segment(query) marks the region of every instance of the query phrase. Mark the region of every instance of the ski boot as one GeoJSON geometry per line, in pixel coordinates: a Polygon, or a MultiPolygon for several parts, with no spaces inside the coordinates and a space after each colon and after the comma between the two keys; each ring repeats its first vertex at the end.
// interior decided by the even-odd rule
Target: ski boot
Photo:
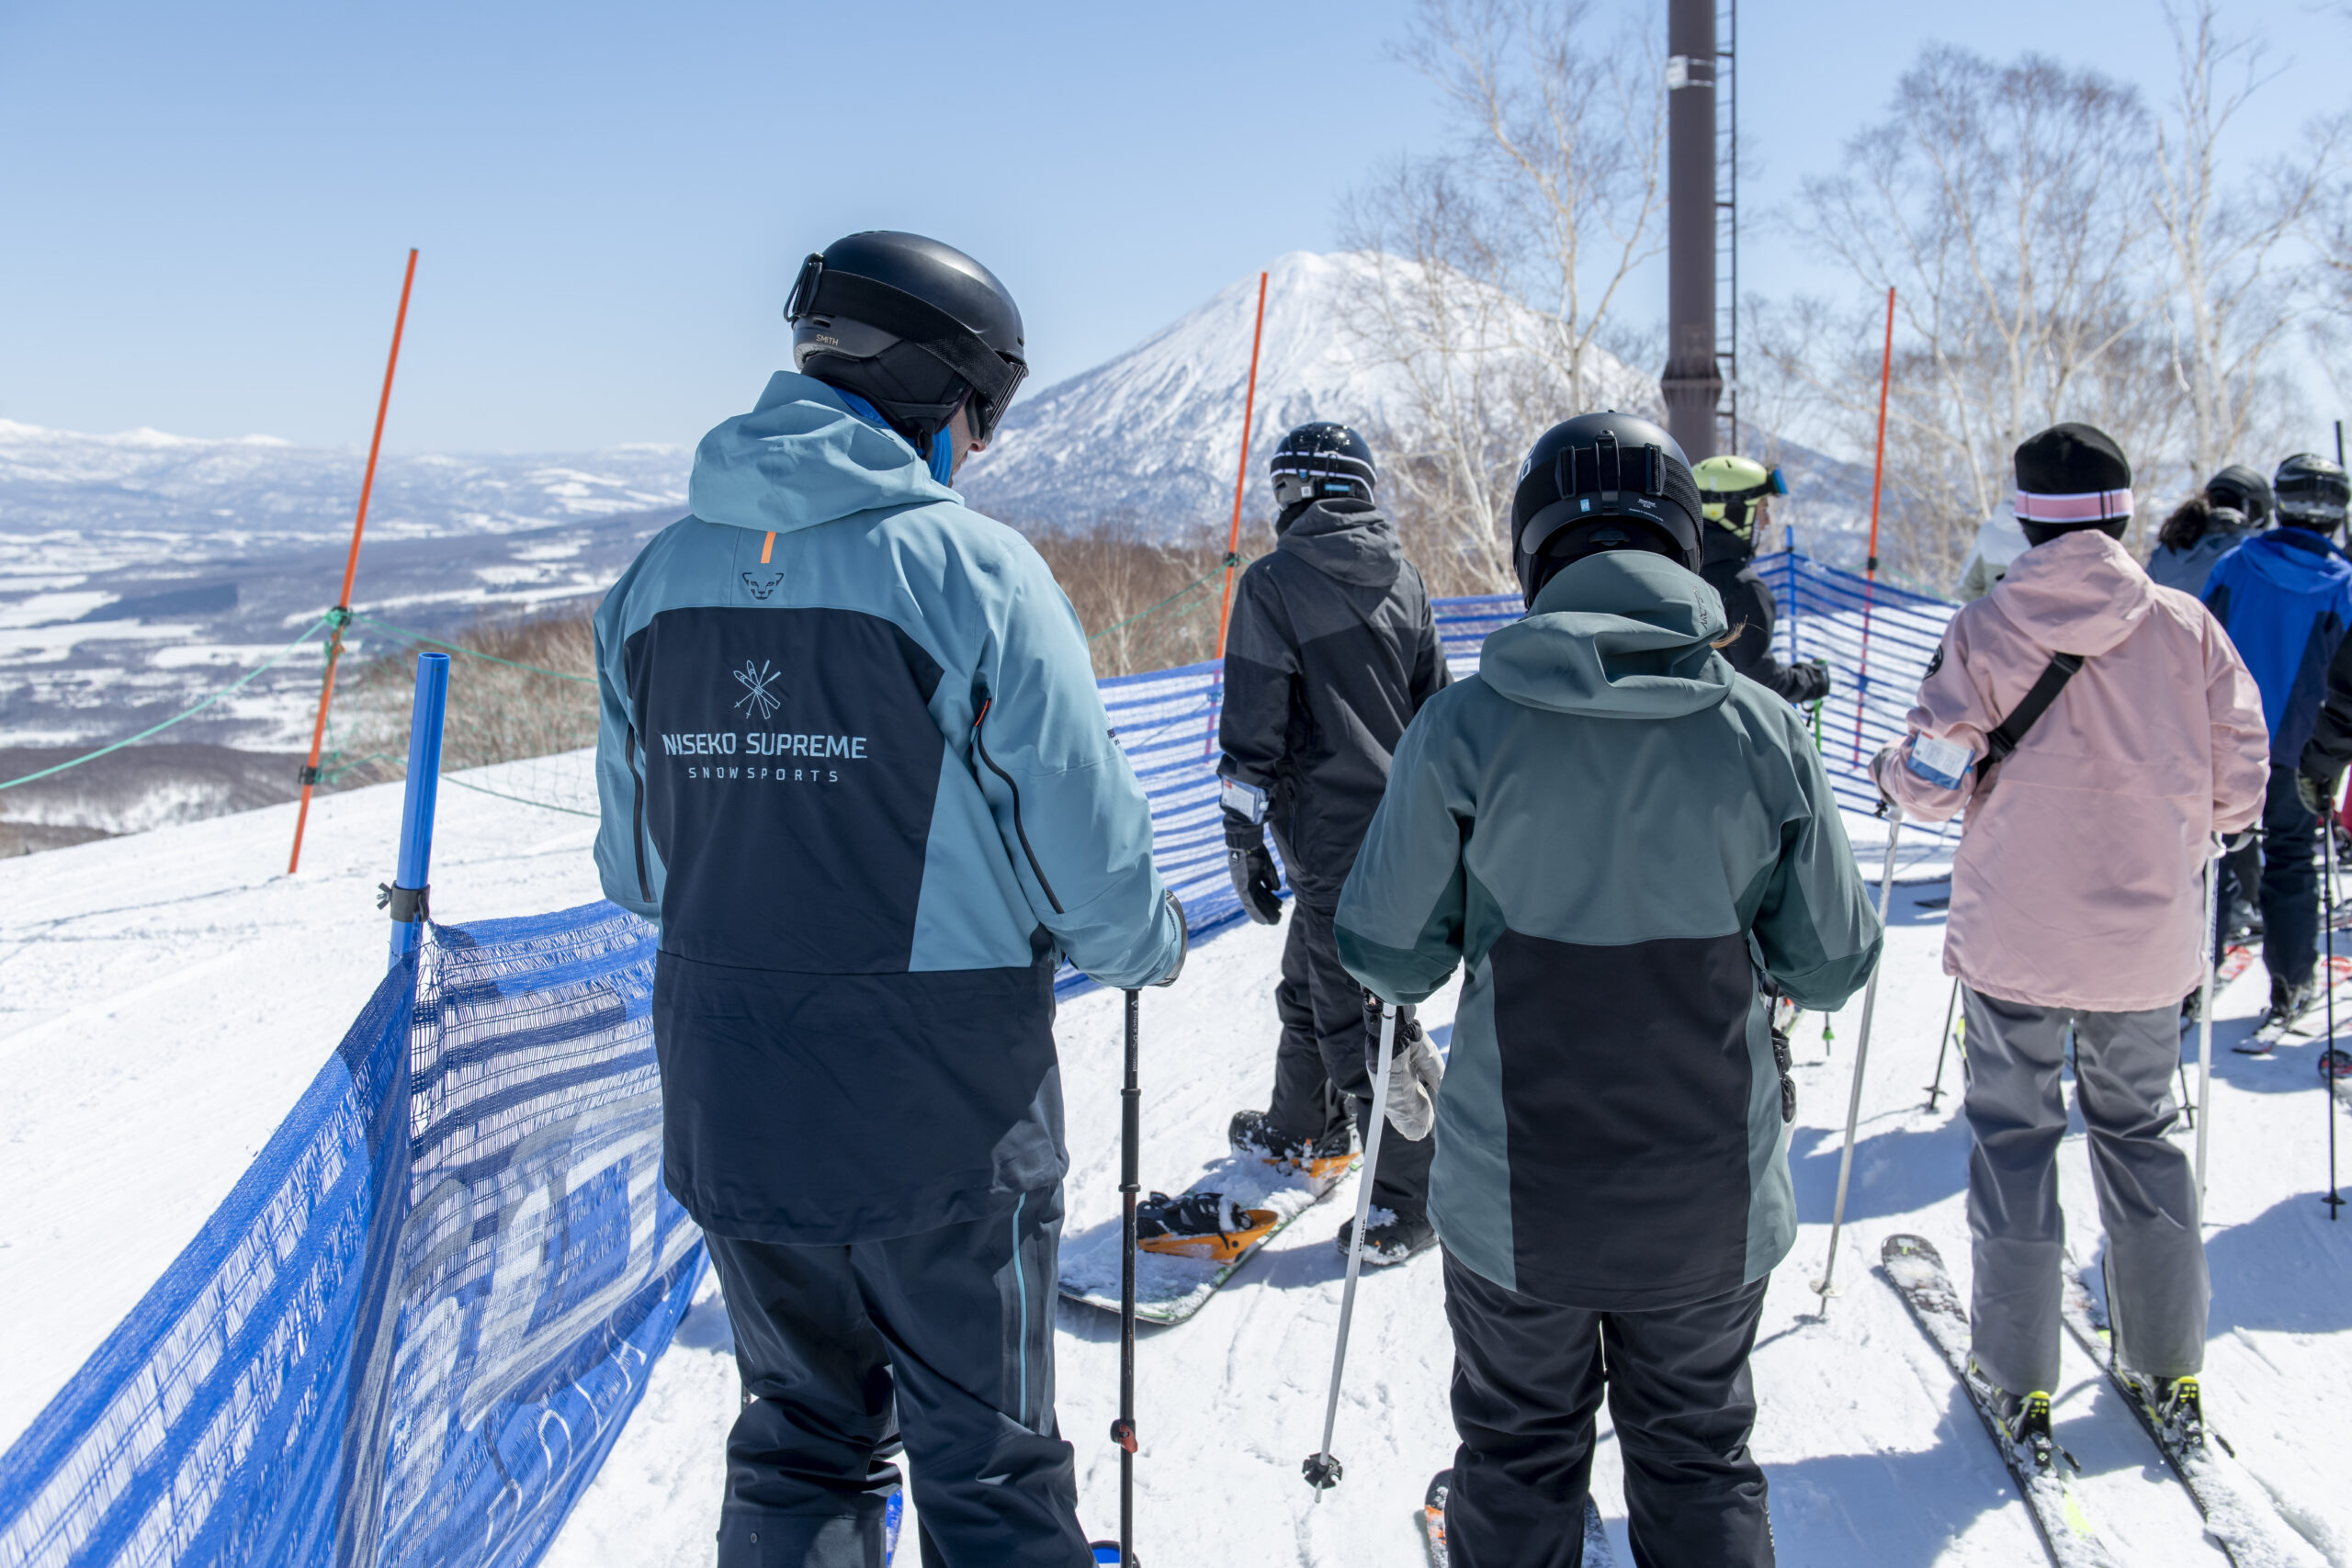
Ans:
{"type": "Polygon", "coordinates": [[[2113,1369],[2120,1381],[2133,1393],[2153,1426],[2162,1434],[2166,1446],[2183,1450],[2201,1447],[2205,1438],[2199,1379],[2192,1375],[2171,1378],[2150,1377],[2118,1364],[2113,1369]]]}
{"type": "Polygon", "coordinates": [[[2240,1055],[2267,1055],[2321,998],[2320,986],[2315,977],[2291,983],[2276,976],[2272,976],[2270,1003],[2251,1039],[2232,1048],[2240,1055]]]}
{"type": "MultiPolygon", "coordinates": [[[[1401,1214],[1375,1206],[1370,1210],[1363,1251],[1363,1262],[1376,1267],[1400,1264],[1436,1243],[1437,1236],[1430,1221],[1422,1214],[1401,1214]]],[[[1354,1222],[1351,1218],[1343,1222],[1334,1244],[1343,1258],[1351,1252],[1354,1222]]]]}
{"type": "Polygon", "coordinates": [[[1220,1263],[1232,1261],[1265,1237],[1278,1222],[1279,1216],[1268,1209],[1238,1209],[1225,1194],[1210,1191],[1189,1192],[1173,1198],[1155,1190],[1136,1209],[1137,1247],[1142,1251],[1197,1258],[1220,1263]]]}
{"type": "Polygon", "coordinates": [[[1344,1122],[1317,1139],[1284,1137],[1269,1127],[1265,1111],[1246,1110],[1235,1112],[1228,1128],[1228,1141],[1235,1156],[1259,1159],[1284,1173],[1304,1176],[1318,1197],[1329,1190],[1347,1171],[1354,1159],[1352,1126],[1344,1122]]]}
{"type": "Polygon", "coordinates": [[[1993,1415],[2003,1438],[2021,1461],[2037,1472],[2046,1472],[2062,1450],[2055,1444],[2051,1420],[2049,1394],[2041,1390],[2015,1394],[1990,1381],[1972,1357],[1968,1364],[1967,1379],[1988,1411],[1993,1415]]]}

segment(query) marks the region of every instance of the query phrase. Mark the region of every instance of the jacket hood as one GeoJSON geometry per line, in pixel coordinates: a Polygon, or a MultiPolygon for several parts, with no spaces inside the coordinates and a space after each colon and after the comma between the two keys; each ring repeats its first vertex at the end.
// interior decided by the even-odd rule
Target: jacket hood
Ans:
{"type": "Polygon", "coordinates": [[[697,447],[689,485],[688,508],[700,520],[758,531],[786,532],[810,527],[865,511],[961,499],[957,492],[931,478],[927,464],[906,440],[855,415],[832,387],[792,371],[773,375],[753,410],[725,421],[707,434],[697,447]]]}
{"type": "Polygon", "coordinates": [[[1540,592],[1527,616],[1491,634],[1481,654],[1480,675],[1488,686],[1512,701],[1548,711],[1625,719],[1657,719],[1679,716],[1719,705],[1729,693],[1734,671],[1710,645],[1727,629],[1722,601],[1716,590],[1676,563],[1653,553],[1624,550],[1594,555],[1561,570],[1540,592]]]}
{"type": "Polygon", "coordinates": [[[1986,600],[2038,645],[2052,650],[2090,656],[2108,652],[2131,634],[2155,606],[2155,585],[2119,541],[2098,529],[2085,528],[2064,534],[2019,556],[1986,600]]]}
{"type": "Polygon", "coordinates": [[[1344,583],[1385,589],[1401,571],[1403,554],[1395,527],[1385,513],[1366,502],[1317,502],[1307,506],[1283,533],[1276,547],[1297,556],[1322,574],[1344,583]]]}
{"type": "Polygon", "coordinates": [[[2352,566],[2327,538],[2312,530],[2283,525],[2249,536],[2242,547],[2245,566],[2271,584],[2288,592],[2333,594],[2336,584],[2352,578],[2352,566]]]}

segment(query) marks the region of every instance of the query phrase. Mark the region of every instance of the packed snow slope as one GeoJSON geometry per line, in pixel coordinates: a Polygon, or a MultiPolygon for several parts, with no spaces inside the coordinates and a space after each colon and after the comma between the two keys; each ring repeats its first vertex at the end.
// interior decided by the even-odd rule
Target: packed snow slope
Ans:
{"type": "MultiPolygon", "coordinates": [[[[383,970],[386,933],[372,891],[390,873],[401,792],[388,785],[325,798],[315,808],[301,874],[282,874],[291,810],[277,807],[0,864],[0,1446],[13,1440],[191,1237],[299,1096],[383,970]]],[[[1945,884],[1897,887],[1837,1299],[1816,1300],[1859,1009],[1802,1027],[1793,1157],[1804,1231],[1772,1283],[1754,1367],[1762,1412],[1756,1430],[1783,1562],[1814,1565],[2014,1565],[2041,1560],[2029,1523],[1977,1422],[1874,1267],[1881,1237],[1898,1229],[1927,1234],[1966,1280],[1965,1129],[1955,1118],[1956,1062],[1937,1113],[1921,1110],[1949,991],[1937,960],[1945,884]]],[[[1330,1238],[1353,1201],[1347,1186],[1243,1270],[1191,1324],[1143,1336],[1139,1349],[1138,1551],[1145,1562],[1406,1568],[1421,1561],[1409,1517],[1430,1472],[1449,1461],[1448,1345],[1437,1257],[1365,1275],[1336,1445],[1347,1479],[1318,1504],[1297,1472],[1317,1443],[1342,1270],[1330,1238]]],[[[2206,1389],[2212,1421],[2335,1563],[2352,1563],[2352,1499],[2340,1482],[2352,1407],[2352,1224],[2331,1225],[2321,1204],[2329,1115],[2306,1042],[2263,1062],[2229,1055],[2261,998],[2259,966],[2222,998],[2208,1235],[2216,1290],[2206,1389]]],[[[707,1562],[737,1394],[723,1304],[707,1290],[548,1561],[571,1568],[707,1562]]],[[[1144,1180],[1174,1190],[1218,1147],[1231,1110],[1264,1102],[1282,931],[1246,926],[1203,945],[1179,987],[1144,1000],[1144,1180]]],[[[452,923],[563,908],[595,897],[587,823],[460,788],[443,791],[434,877],[435,912],[452,923]]],[[[2056,1419],[2085,1470],[2083,1491],[2122,1562],[2219,1564],[2187,1500],[2089,1362],[2070,1346],[2056,1419]]],[[[1059,1022],[1072,1149],[1069,1234],[1116,1224],[1119,998],[1094,992],[1065,1006],[1059,1022]]],[[[1115,1320],[1065,1304],[1059,1331],[1061,1427],[1077,1448],[1083,1518],[1097,1534],[1115,1528],[1115,1320]]],[[[2099,1234],[2079,1134],[2063,1155],[2072,1234],[2087,1258],[2099,1234]]],[[[1620,1461],[1604,1427],[1594,1483],[1625,1562],[1620,1461]]],[[[1853,823],[1866,862],[1876,824],[1853,823]]]]}

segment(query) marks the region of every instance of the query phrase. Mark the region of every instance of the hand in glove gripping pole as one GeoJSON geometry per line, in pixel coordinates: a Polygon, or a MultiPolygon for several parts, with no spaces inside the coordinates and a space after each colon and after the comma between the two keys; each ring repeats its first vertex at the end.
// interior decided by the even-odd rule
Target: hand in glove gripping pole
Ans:
{"type": "Polygon", "coordinates": [[[1244,910],[1253,922],[1267,925],[1278,924],[1281,918],[1281,882],[1261,826],[1228,809],[1223,816],[1229,873],[1244,910]]]}
{"type": "MultiPolygon", "coordinates": [[[[1386,1102],[1386,1121],[1404,1137],[1416,1143],[1429,1137],[1434,1126],[1434,1100],[1443,1077],[1444,1064],[1418,1021],[1413,1006],[1401,1003],[1396,1010],[1396,1026],[1389,1072],[1386,1102]]],[[[1367,1032],[1367,1073],[1377,1073],[1383,1001],[1368,989],[1363,995],[1367,1032]]]]}
{"type": "Polygon", "coordinates": [[[2295,782],[2299,800],[2306,811],[2324,820],[2330,813],[2341,780],[2299,771],[2295,782]]]}

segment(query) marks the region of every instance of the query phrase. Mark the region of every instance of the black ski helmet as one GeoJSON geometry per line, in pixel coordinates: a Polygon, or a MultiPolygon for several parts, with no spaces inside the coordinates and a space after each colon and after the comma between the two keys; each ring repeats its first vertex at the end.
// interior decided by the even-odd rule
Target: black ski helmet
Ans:
{"type": "Polygon", "coordinates": [[[2346,522],[2347,502],[2352,502],[2352,486],[2342,465],[2315,455],[2306,453],[2290,456],[2277,468],[2272,485],[2282,521],[2330,533],[2346,522]]]}
{"type": "Polygon", "coordinates": [[[1278,506],[1285,510],[1310,502],[1345,498],[1371,502],[1378,479],[1373,453],[1367,443],[1350,427],[1334,422],[1314,422],[1296,426],[1283,437],[1270,460],[1269,468],[1278,506]]]}
{"type": "Polygon", "coordinates": [[[1028,371],[1020,310],[1001,281],[976,259],[936,240],[901,231],[874,231],[851,234],[804,261],[784,312],[794,330],[795,368],[866,399],[922,451],[969,399],[968,419],[976,442],[988,440],[1028,371]]]}
{"type": "Polygon", "coordinates": [[[1702,561],[1702,508],[1699,493],[1684,453],[1666,429],[1641,416],[1611,411],[1577,416],[1555,426],[1539,438],[1522,464],[1512,501],[1511,518],[1514,563],[1528,604],[1560,565],[1603,550],[1632,548],[1665,555],[1695,573],[1702,561]]]}
{"type": "Polygon", "coordinates": [[[2233,509],[2256,528],[2267,525],[2273,511],[2273,492],[2269,482],[2255,470],[2244,464],[2231,464],[2218,470],[2206,483],[2205,495],[2211,507],[2233,509]]]}

